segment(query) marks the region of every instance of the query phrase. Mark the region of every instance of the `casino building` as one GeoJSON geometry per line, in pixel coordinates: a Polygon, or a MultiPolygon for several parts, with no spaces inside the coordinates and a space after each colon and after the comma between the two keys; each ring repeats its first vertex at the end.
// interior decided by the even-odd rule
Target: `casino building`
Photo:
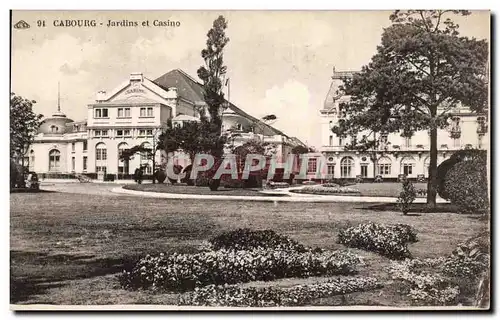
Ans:
{"type": "MultiPolygon", "coordinates": [[[[428,176],[430,141],[428,131],[418,131],[410,138],[401,137],[400,133],[380,134],[376,137],[380,143],[379,149],[368,152],[345,151],[345,145],[353,139],[336,136],[330,129],[346,116],[340,108],[340,104],[350,98],[339,94],[339,86],[343,83],[343,79],[352,77],[355,72],[347,71],[336,71],[334,67],[331,85],[320,113],[321,129],[321,144],[320,151],[326,159],[327,177],[332,178],[374,178],[378,176],[383,179],[394,179],[403,174],[410,178],[418,178],[423,179],[428,176]]],[[[448,158],[457,150],[471,148],[488,149],[489,143],[487,114],[474,114],[466,107],[461,106],[449,111],[452,115],[450,126],[445,130],[438,130],[438,164],[448,158]]],[[[357,139],[361,139],[363,133],[359,133],[357,139]]]]}
{"type": "MultiPolygon", "coordinates": [[[[109,92],[103,91],[98,92],[95,101],[87,106],[88,112],[87,121],[74,121],[66,116],[58,104],[57,111],[52,116],[43,120],[33,144],[25,157],[25,162],[29,168],[47,178],[56,178],[71,174],[84,174],[92,178],[102,177],[106,174],[113,174],[118,179],[128,179],[135,169],[141,166],[146,166],[146,174],[152,174],[152,161],[144,154],[137,155],[127,162],[119,160],[119,156],[123,150],[139,145],[152,149],[163,125],[171,118],[173,125],[181,126],[185,121],[198,121],[199,117],[198,109],[205,106],[202,85],[180,69],[170,71],[153,81],[138,73],[132,73],[129,78],[109,92]]],[[[235,146],[251,139],[256,139],[276,145],[277,154],[286,157],[294,146],[301,143],[298,139],[289,137],[282,132],[245,112],[229,102],[223,116],[223,130],[231,130],[239,135],[234,141],[235,146]]],[[[164,163],[168,155],[158,151],[155,156],[156,163],[164,163]]],[[[177,162],[184,167],[188,164],[189,159],[180,157],[177,162]]]]}

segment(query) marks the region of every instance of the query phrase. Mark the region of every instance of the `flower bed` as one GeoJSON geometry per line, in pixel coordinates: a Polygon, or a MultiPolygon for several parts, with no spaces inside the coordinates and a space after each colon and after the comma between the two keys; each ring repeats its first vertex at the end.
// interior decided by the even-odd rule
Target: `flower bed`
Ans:
{"type": "Polygon", "coordinates": [[[416,259],[409,259],[399,262],[393,262],[389,268],[389,272],[393,279],[401,281],[405,285],[403,292],[407,294],[413,304],[418,305],[434,306],[453,305],[460,303],[471,304],[471,300],[475,299],[477,285],[481,277],[488,268],[489,255],[481,250],[477,243],[471,242],[459,244],[457,249],[450,256],[424,260],[416,259]]]}
{"type": "Polygon", "coordinates": [[[403,259],[411,257],[411,255],[406,244],[418,241],[415,230],[411,226],[402,224],[391,225],[387,225],[372,223],[368,223],[342,229],[339,233],[337,242],[345,245],[349,247],[357,248],[378,253],[393,259],[403,259]]]}
{"type": "Polygon", "coordinates": [[[343,194],[353,194],[358,195],[361,193],[358,189],[350,187],[341,187],[337,185],[333,186],[317,185],[319,186],[307,186],[300,189],[292,190],[290,191],[292,192],[306,194],[328,195],[343,194]]]}
{"type": "Polygon", "coordinates": [[[325,282],[316,283],[307,285],[300,285],[288,288],[262,287],[253,287],[243,288],[239,286],[233,285],[218,286],[212,285],[197,289],[181,296],[179,301],[179,305],[206,306],[252,307],[303,306],[315,299],[337,295],[347,294],[354,292],[372,290],[381,287],[376,278],[362,277],[351,277],[342,279],[331,279],[325,282]]]}
{"type": "Polygon", "coordinates": [[[306,247],[294,240],[270,230],[251,230],[247,228],[245,229],[239,229],[223,233],[209,240],[210,245],[208,249],[211,250],[230,249],[237,250],[248,250],[261,248],[262,249],[270,249],[303,252],[307,251],[306,247]]]}
{"type": "Polygon", "coordinates": [[[209,251],[192,254],[180,254],[147,256],[139,261],[132,270],[123,272],[120,278],[121,285],[125,288],[134,289],[147,288],[171,291],[181,291],[190,290],[196,287],[212,284],[230,284],[260,280],[268,281],[280,278],[317,276],[324,275],[346,275],[354,273],[357,265],[361,262],[359,257],[347,251],[322,252],[320,253],[311,251],[303,252],[297,252],[281,250],[276,250],[254,249],[256,250],[225,250],[209,251]]]}
{"type": "Polygon", "coordinates": [[[270,181],[266,183],[266,188],[270,189],[285,188],[289,188],[290,186],[290,184],[286,182],[278,182],[270,181]]]}

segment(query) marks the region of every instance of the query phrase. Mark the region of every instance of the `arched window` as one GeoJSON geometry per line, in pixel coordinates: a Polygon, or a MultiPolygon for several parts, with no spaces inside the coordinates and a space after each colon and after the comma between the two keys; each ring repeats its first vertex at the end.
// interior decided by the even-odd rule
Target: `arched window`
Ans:
{"type": "Polygon", "coordinates": [[[105,144],[101,142],[97,144],[95,148],[96,152],[96,172],[104,172],[105,175],[107,171],[107,149],[105,144]]]}
{"type": "Polygon", "coordinates": [[[56,149],[54,149],[49,152],[49,171],[51,171],[58,172],[60,169],[60,151],[56,149]]]}
{"type": "Polygon", "coordinates": [[[416,162],[414,158],[412,157],[404,157],[401,161],[401,173],[407,176],[411,176],[415,173],[415,169],[416,162]]]}
{"type": "Polygon", "coordinates": [[[382,157],[378,159],[377,163],[377,167],[378,175],[384,176],[388,176],[391,175],[391,171],[392,161],[387,157],[382,157]]]}
{"type": "Polygon", "coordinates": [[[121,156],[124,150],[129,149],[129,147],[127,143],[125,142],[123,142],[118,145],[118,173],[121,174],[128,174],[129,172],[129,161],[125,161],[120,159],[121,156]]]}
{"type": "Polygon", "coordinates": [[[103,143],[98,143],[96,146],[96,160],[99,161],[103,161],[107,160],[107,149],[105,144],[103,143]]]}
{"type": "Polygon", "coordinates": [[[353,168],[354,166],[354,162],[353,158],[349,157],[343,157],[340,163],[341,175],[342,178],[347,178],[352,177],[353,168]]]}

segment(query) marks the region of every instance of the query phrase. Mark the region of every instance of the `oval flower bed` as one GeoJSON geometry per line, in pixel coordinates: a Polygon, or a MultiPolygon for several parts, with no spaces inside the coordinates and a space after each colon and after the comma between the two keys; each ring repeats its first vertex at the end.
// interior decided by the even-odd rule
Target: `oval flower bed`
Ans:
{"type": "Polygon", "coordinates": [[[307,304],[312,300],[337,295],[341,295],[355,292],[372,290],[381,287],[377,279],[366,277],[350,277],[342,279],[330,279],[324,282],[320,282],[306,285],[299,285],[287,288],[271,287],[251,287],[243,288],[237,285],[230,285],[220,286],[210,285],[182,295],[179,300],[179,305],[208,306],[247,307],[267,307],[290,306],[302,306],[307,304]]]}
{"type": "Polygon", "coordinates": [[[201,252],[194,254],[176,254],[168,255],[162,254],[155,256],[149,255],[142,259],[129,271],[124,271],[120,277],[121,284],[124,288],[133,289],[144,289],[148,288],[160,290],[175,291],[191,290],[197,287],[212,284],[232,284],[259,280],[268,281],[281,278],[318,276],[323,275],[347,275],[355,273],[356,266],[361,263],[360,258],[356,255],[348,251],[298,252],[287,250],[264,249],[244,250],[223,250],[201,252]]]}
{"type": "Polygon", "coordinates": [[[360,191],[357,189],[352,187],[330,186],[320,185],[318,186],[307,186],[300,189],[290,190],[292,192],[304,194],[325,195],[343,195],[347,194],[352,195],[360,195],[360,191]]]}

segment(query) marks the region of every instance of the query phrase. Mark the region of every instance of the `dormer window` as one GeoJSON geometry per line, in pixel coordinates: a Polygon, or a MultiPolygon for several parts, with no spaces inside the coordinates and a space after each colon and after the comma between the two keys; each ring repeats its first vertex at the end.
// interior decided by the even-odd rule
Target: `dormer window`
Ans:
{"type": "Polygon", "coordinates": [[[242,131],[243,129],[243,128],[242,124],[238,123],[240,124],[237,124],[237,129],[238,131],[242,131]]]}
{"type": "Polygon", "coordinates": [[[57,133],[58,131],[58,127],[54,125],[52,125],[51,128],[51,132],[53,133],[57,133]]]}

